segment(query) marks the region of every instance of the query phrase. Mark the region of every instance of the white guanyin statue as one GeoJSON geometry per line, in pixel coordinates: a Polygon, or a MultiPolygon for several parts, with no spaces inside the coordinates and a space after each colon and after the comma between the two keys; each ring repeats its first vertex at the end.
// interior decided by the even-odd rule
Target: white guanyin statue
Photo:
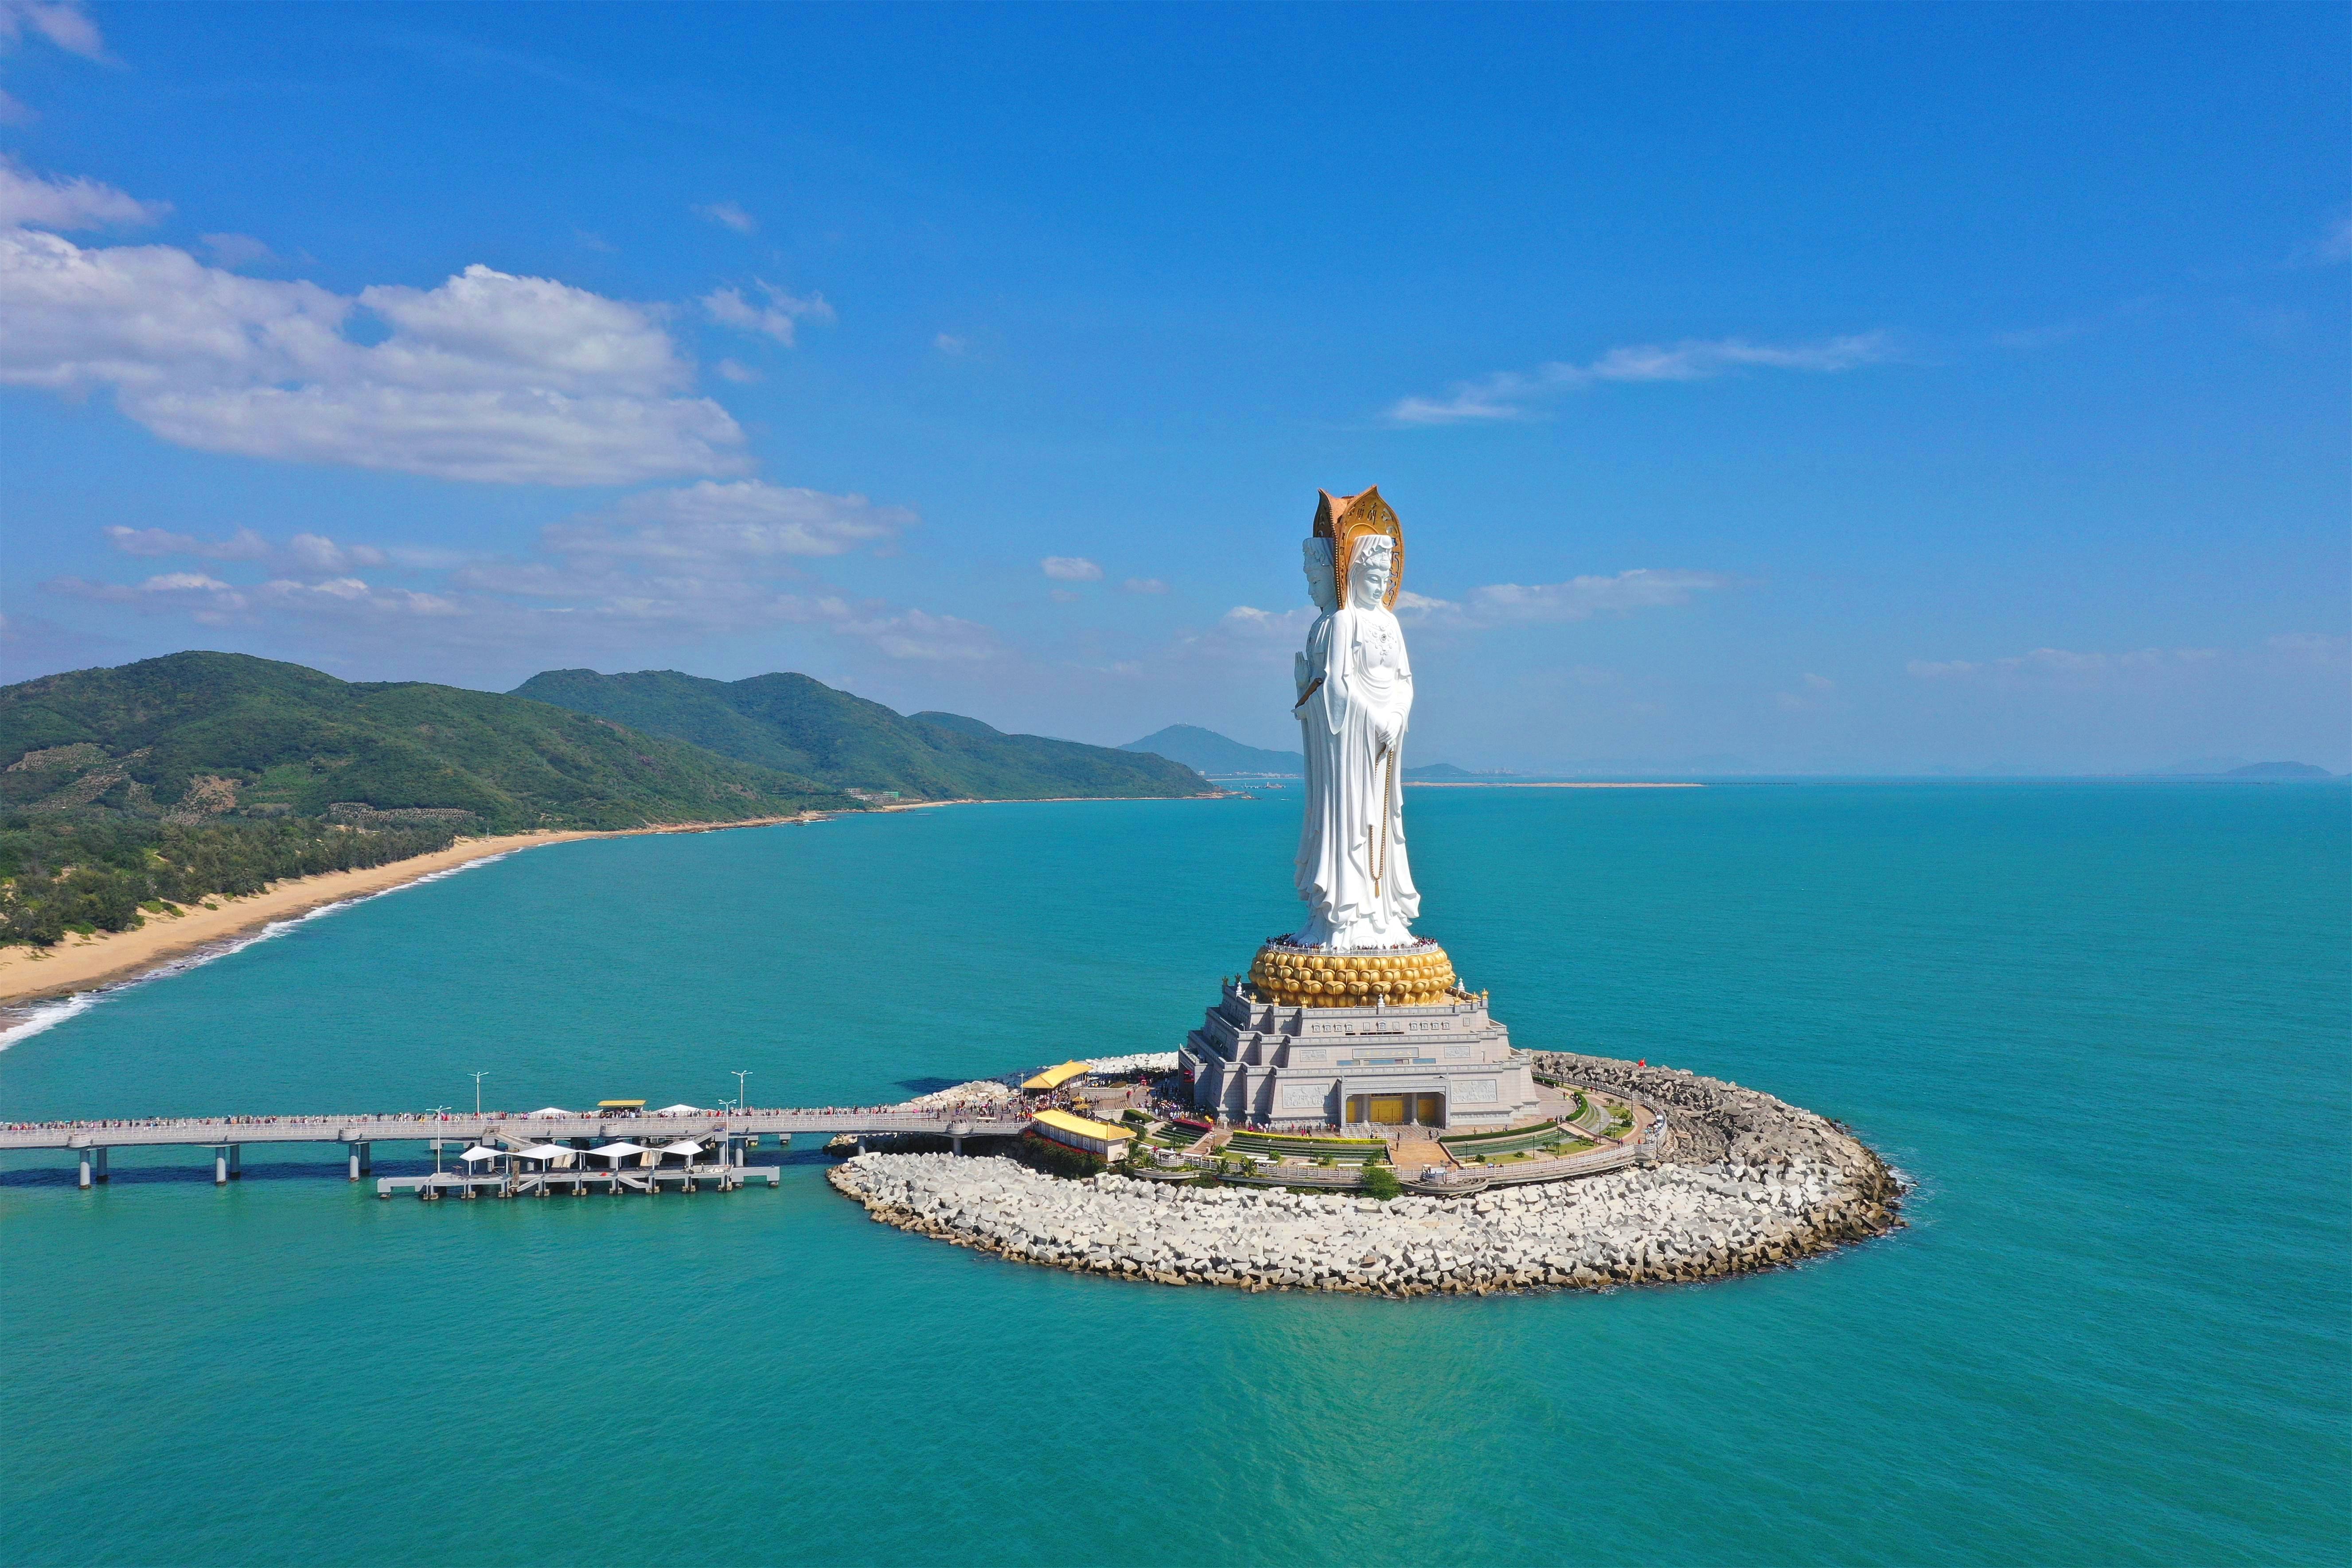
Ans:
{"type": "Polygon", "coordinates": [[[1354,952],[1407,947],[1417,942],[1409,927],[1420,909],[1411,873],[1402,816],[1402,750],[1413,700],[1412,676],[1401,626],[1392,611],[1403,564],[1401,524],[1374,488],[1352,498],[1323,495],[1304,564],[1311,595],[1321,610],[1294,666],[1306,760],[1305,816],[1296,866],[1296,885],[1310,916],[1292,941],[1298,946],[1354,952]]]}

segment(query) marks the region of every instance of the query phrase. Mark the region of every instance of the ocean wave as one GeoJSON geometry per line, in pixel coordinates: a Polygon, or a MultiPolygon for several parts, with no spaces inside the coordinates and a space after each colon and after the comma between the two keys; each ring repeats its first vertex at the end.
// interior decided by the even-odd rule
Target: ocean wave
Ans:
{"type": "Polygon", "coordinates": [[[78,1016],[125,990],[177,975],[286,933],[309,921],[327,917],[362,903],[433,883],[509,858],[513,849],[490,854],[379,889],[329,902],[295,915],[270,921],[256,931],[223,938],[163,962],[131,977],[55,1000],[33,1004],[19,1016],[0,1011],[0,1019],[15,1017],[0,1033],[0,1052],[78,1016]]]}
{"type": "Polygon", "coordinates": [[[80,993],[60,999],[33,1005],[15,1022],[0,1031],[0,1050],[5,1050],[19,1041],[43,1032],[90,1008],[98,1000],[98,993],[80,993]]]}

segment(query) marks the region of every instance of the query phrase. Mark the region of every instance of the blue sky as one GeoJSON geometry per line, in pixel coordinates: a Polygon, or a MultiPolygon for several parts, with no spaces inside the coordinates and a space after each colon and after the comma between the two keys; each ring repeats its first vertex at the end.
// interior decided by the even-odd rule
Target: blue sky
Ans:
{"type": "Polygon", "coordinates": [[[296,659],[355,679],[427,678],[501,689],[546,667],[806,672],[902,709],[950,708],[1012,728],[1115,742],[1179,721],[1286,746],[1287,660],[1304,623],[1297,556],[1317,489],[1379,485],[1405,520],[1420,758],[1523,769],[1722,762],[1795,771],[2133,770],[2202,756],[2352,763],[2352,12],[2341,6],[1299,8],[82,7],[0,0],[0,409],[6,679],[205,646],[296,659]]]}

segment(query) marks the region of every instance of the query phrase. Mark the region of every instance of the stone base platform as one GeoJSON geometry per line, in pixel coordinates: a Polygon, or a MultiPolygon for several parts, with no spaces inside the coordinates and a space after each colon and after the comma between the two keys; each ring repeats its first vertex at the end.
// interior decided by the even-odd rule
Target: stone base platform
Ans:
{"type": "MultiPolygon", "coordinates": [[[[1290,1131],[1418,1128],[1472,1131],[1499,1128],[1537,1113],[1541,1103],[1525,1058],[1512,1048],[1507,1029],[1490,1015],[1486,998],[1457,989],[1406,1004],[1392,1004],[1384,993],[1363,999],[1340,992],[1286,1002],[1298,985],[1364,985],[1389,983],[1336,979],[1282,983],[1291,989],[1264,988],[1252,980],[1227,981],[1222,995],[1178,1052],[1195,1108],[1226,1118],[1290,1131]]],[[[1299,973],[1353,973],[1358,963],[1406,960],[1395,954],[1320,954],[1292,949],[1296,960],[1347,960],[1349,968],[1299,973]]],[[[1446,975],[1453,973],[1442,950],[1428,944],[1446,975]]],[[[1421,984],[1400,971],[1399,985],[1421,984]]]]}
{"type": "Polygon", "coordinates": [[[1573,1058],[1580,1077],[1614,1080],[1675,1105],[1674,1128],[1660,1164],[1459,1198],[1408,1196],[1385,1204],[1365,1197],[1148,1183],[1110,1173],[1077,1182],[1045,1175],[1009,1160],[868,1153],[834,1169],[828,1179],[879,1222],[1030,1263],[1142,1281],[1417,1296],[1702,1280],[1779,1267],[1888,1231],[1899,1224],[1897,1181],[1874,1152],[1825,1119],[1737,1085],[1601,1058],[1573,1058]]]}

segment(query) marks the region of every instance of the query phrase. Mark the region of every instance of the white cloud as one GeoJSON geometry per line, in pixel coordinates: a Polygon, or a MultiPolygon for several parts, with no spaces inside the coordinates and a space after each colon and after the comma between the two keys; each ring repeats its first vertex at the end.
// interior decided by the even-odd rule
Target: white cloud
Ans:
{"type": "Polygon", "coordinates": [[[1751,367],[1832,374],[1881,362],[1892,353],[1887,333],[1874,332],[1843,336],[1811,344],[1782,345],[1760,344],[1736,338],[1709,341],[1688,340],[1670,346],[1642,345],[1615,348],[1587,364],[1549,362],[1530,372],[1503,372],[1455,384],[1444,397],[1406,396],[1391,406],[1387,416],[1393,422],[1415,426],[1533,418],[1538,404],[1601,383],[1698,382],[1751,367]]]}
{"type": "Polygon", "coordinates": [[[184,555],[215,561],[251,561],[267,559],[272,552],[270,544],[252,530],[241,527],[228,539],[205,541],[192,535],[153,528],[139,530],[114,524],[102,530],[116,550],[136,556],[184,555]]]}
{"type": "Polygon", "coordinates": [[[0,0],[0,50],[12,48],[27,35],[37,37],[64,50],[93,59],[105,59],[105,47],[98,28],[77,0],[0,0]]]}
{"type": "Polygon", "coordinates": [[[139,200],[114,187],[82,177],[67,180],[45,178],[32,174],[12,157],[0,153],[0,226],[31,226],[44,228],[77,230],[116,226],[136,226],[154,223],[172,211],[169,203],[139,200]]]}
{"type": "Polygon", "coordinates": [[[708,563],[838,555],[864,544],[893,538],[920,521],[909,509],[875,505],[862,495],[840,496],[748,479],[727,483],[703,481],[686,488],[644,491],[626,498],[605,516],[551,525],[542,531],[545,547],[559,554],[708,563]]]}
{"type": "Polygon", "coordinates": [[[1433,624],[1485,626],[1516,623],[1580,621],[1601,614],[1624,615],[1643,609],[1686,605],[1696,594],[1727,588],[1730,579],[1711,573],[1634,569],[1612,576],[1585,575],[1557,584],[1528,585],[1504,584],[1477,587],[1461,603],[1401,591],[1396,607],[1401,616],[1433,624]]]}
{"type": "Polygon", "coordinates": [[[73,577],[47,584],[50,591],[89,600],[129,605],[146,614],[181,614],[208,626],[251,623],[275,616],[311,620],[323,616],[338,622],[456,617],[463,613],[458,603],[444,596],[400,588],[378,588],[357,577],[344,576],[307,583],[291,579],[275,579],[242,588],[205,573],[175,573],[152,576],[135,585],[93,583],[73,577]]]}
{"type": "Polygon", "coordinates": [[[2161,689],[2205,678],[2207,672],[2279,677],[2305,674],[2313,668],[2339,668],[2347,664],[2352,639],[2318,634],[2294,634],[2268,638],[2259,648],[2151,647],[2115,652],[2040,647],[2021,655],[1981,660],[1911,660],[1906,672],[1924,682],[2000,691],[2088,693],[2161,689]]]}
{"type": "Polygon", "coordinates": [[[1174,647],[1181,658],[1204,658],[1224,664],[1251,668],[1287,666],[1291,654],[1299,647],[1319,612],[1306,605],[1287,611],[1271,612],[1249,605],[1235,605],[1204,631],[1190,633],[1175,639],[1174,647]]]}
{"type": "Polygon", "coordinates": [[[777,601],[784,618],[818,624],[840,635],[866,640],[885,655],[895,659],[973,661],[995,658],[1002,651],[995,632],[986,626],[950,616],[934,615],[918,608],[894,609],[877,600],[853,604],[836,596],[811,599],[786,598],[777,601]]]}
{"type": "Polygon", "coordinates": [[[230,584],[204,574],[181,573],[157,575],[145,580],[137,591],[148,593],[188,591],[227,591],[230,584]]]}
{"type": "Polygon", "coordinates": [[[2298,247],[2289,258],[2290,266],[2329,266],[2352,261],[2352,215],[2333,222],[2318,240],[2298,247]]]}
{"type": "Polygon", "coordinates": [[[1076,592],[1056,588],[1049,590],[1049,600],[1058,604],[1073,604],[1082,602],[1084,596],[1076,592]]]}
{"type": "Polygon", "coordinates": [[[1104,577],[1103,569],[1092,560],[1077,557],[1048,556],[1042,560],[1041,566],[1045,575],[1051,579],[1068,582],[1098,581],[1104,577]]]}
{"type": "MultiPolygon", "coordinates": [[[[77,0],[0,0],[0,55],[11,51],[28,37],[43,39],[68,52],[103,61],[107,56],[99,30],[77,0]]],[[[0,91],[0,124],[27,124],[38,119],[37,111],[5,91],[0,91]]]]}
{"type": "Polygon", "coordinates": [[[209,540],[160,529],[135,530],[116,524],[101,530],[115,549],[136,557],[185,556],[213,562],[252,562],[280,571],[347,572],[354,568],[415,563],[415,552],[391,551],[362,543],[342,544],[319,533],[299,532],[280,547],[248,528],[240,528],[227,539],[209,540]]]}
{"type": "Polygon", "coordinates": [[[431,289],[380,284],[346,298],[307,282],[257,279],[201,264],[181,248],[161,246],[85,248],[55,235],[21,227],[0,229],[0,311],[12,324],[0,344],[0,382],[75,394],[110,385],[123,412],[165,439],[205,451],[404,471],[479,482],[591,485],[745,470],[740,427],[713,401],[685,395],[693,374],[651,308],[612,300],[550,279],[513,276],[478,264],[431,289]],[[391,329],[382,341],[365,346],[345,334],[353,319],[372,314],[391,329]]]}
{"type": "Polygon", "coordinates": [[[969,346],[968,340],[962,337],[942,331],[934,338],[934,347],[940,353],[952,356],[962,354],[969,346]]]}
{"type": "Polygon", "coordinates": [[[217,233],[199,236],[199,239],[219,266],[231,269],[276,260],[275,252],[264,242],[252,237],[236,233],[217,233]]]}
{"type": "Polygon", "coordinates": [[[467,561],[441,552],[346,543],[307,532],[278,545],[243,529],[227,540],[119,527],[106,531],[115,547],[130,554],[257,563],[268,580],[240,584],[205,569],[163,573],[130,584],[61,578],[46,587],[69,597],[130,606],[146,615],[182,615],[207,626],[289,626],[321,641],[414,656],[422,648],[523,651],[555,659],[659,646],[704,636],[804,624],[867,647],[887,659],[970,661],[998,657],[997,634],[979,623],[874,599],[854,599],[812,579],[801,563],[891,537],[919,522],[913,512],[848,497],[755,483],[709,483],[632,496],[609,512],[547,527],[535,558],[467,561]]]}
{"type": "Polygon", "coordinates": [[[738,287],[723,287],[704,297],[701,302],[713,321],[746,331],[767,335],[788,348],[796,342],[796,321],[803,318],[830,322],[835,319],[835,311],[820,294],[799,298],[763,280],[754,280],[769,302],[764,306],[753,306],[738,287]]]}
{"type": "Polygon", "coordinates": [[[1270,612],[1249,605],[1236,605],[1227,611],[1220,623],[1221,628],[1234,635],[1253,638],[1287,639],[1294,632],[1302,633],[1312,626],[1318,612],[1304,606],[1279,612],[1270,612]]]}
{"type": "Polygon", "coordinates": [[[691,210],[695,215],[746,235],[755,232],[758,226],[756,219],[739,205],[731,201],[713,204],[694,205],[691,210]]]}
{"type": "Polygon", "coordinates": [[[2266,640],[2265,647],[2272,654],[2294,662],[2320,665],[2342,665],[2352,653],[2352,638],[2324,634],[2294,633],[2272,637],[2266,640]]]}
{"type": "Polygon", "coordinates": [[[1169,590],[1169,585],[1165,581],[1155,578],[1128,578],[1122,584],[1125,591],[1131,594],[1145,595],[1165,595],[1169,590]]]}
{"type": "Polygon", "coordinates": [[[1818,674],[1807,673],[1802,678],[1802,683],[1807,689],[1802,693],[1784,690],[1773,693],[1776,705],[1783,710],[1797,711],[1814,710],[1822,706],[1828,694],[1835,689],[1835,682],[1818,674]]]}
{"type": "Polygon", "coordinates": [[[732,359],[720,359],[714,366],[715,371],[725,380],[739,384],[757,384],[764,379],[763,373],[732,359]]]}
{"type": "Polygon", "coordinates": [[[387,552],[376,547],[360,544],[344,546],[325,536],[307,532],[295,534],[289,543],[289,553],[301,565],[314,571],[346,571],[354,566],[377,567],[389,563],[387,552]]]}

